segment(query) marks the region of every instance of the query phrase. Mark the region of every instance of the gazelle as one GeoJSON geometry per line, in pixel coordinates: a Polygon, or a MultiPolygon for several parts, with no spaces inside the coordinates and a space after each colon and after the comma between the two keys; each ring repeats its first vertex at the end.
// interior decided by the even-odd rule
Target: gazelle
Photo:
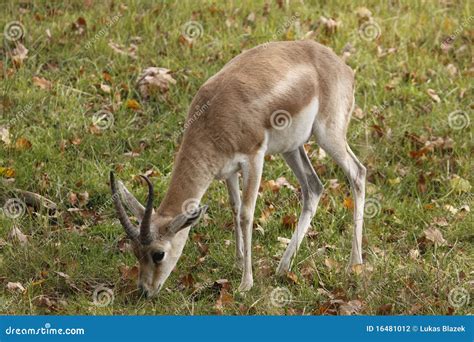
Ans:
{"type": "Polygon", "coordinates": [[[158,209],[153,211],[153,184],[145,177],[149,189],[146,207],[142,206],[121,182],[118,189],[112,172],[110,179],[114,202],[120,221],[133,242],[134,252],[140,263],[139,287],[146,296],[156,295],[180,258],[191,227],[196,224],[207,208],[198,204],[214,178],[225,179],[234,217],[237,262],[244,270],[238,291],[247,291],[253,286],[252,263],[252,230],[255,207],[264,164],[264,155],[280,153],[294,173],[301,187],[303,207],[296,229],[277,269],[277,274],[282,274],[290,270],[290,264],[310,226],[324,187],[312,166],[303,146],[313,136],[318,144],[335,160],[349,179],[354,198],[354,226],[350,264],[362,264],[362,235],[366,170],[351,150],[346,140],[346,133],[354,104],[354,73],[332,50],[312,41],[270,42],[251,49],[235,57],[202,86],[192,101],[181,146],[175,162],[168,190],[158,209]],[[139,228],[130,223],[118,193],[139,221],[139,228]],[[242,175],[242,197],[239,188],[239,170],[242,175]]]}

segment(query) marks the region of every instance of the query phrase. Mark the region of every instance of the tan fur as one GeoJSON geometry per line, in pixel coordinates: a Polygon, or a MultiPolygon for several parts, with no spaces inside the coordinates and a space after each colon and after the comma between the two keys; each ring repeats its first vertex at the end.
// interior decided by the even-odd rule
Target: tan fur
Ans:
{"type": "MultiPolygon", "coordinates": [[[[161,206],[163,211],[170,207],[175,210],[179,208],[184,189],[191,189],[196,182],[208,182],[208,173],[215,175],[229,157],[237,153],[252,154],[260,148],[264,138],[265,129],[270,128],[270,115],[277,110],[284,110],[295,116],[316,96],[320,102],[319,113],[321,120],[331,125],[331,116],[335,114],[341,93],[337,88],[341,84],[347,88],[344,93],[351,105],[354,83],[354,73],[332,50],[313,41],[294,41],[290,42],[274,42],[255,47],[239,55],[226,64],[220,72],[210,78],[199,90],[192,101],[188,115],[188,121],[193,120],[185,131],[179,154],[176,161],[173,177],[167,196],[161,206]],[[271,92],[272,87],[289,72],[300,65],[308,68],[308,75],[299,79],[288,92],[274,97],[266,107],[262,107],[255,101],[258,97],[271,92]],[[208,109],[194,120],[195,109],[207,105],[208,109]]],[[[185,199],[194,194],[186,193],[185,199]]]]}

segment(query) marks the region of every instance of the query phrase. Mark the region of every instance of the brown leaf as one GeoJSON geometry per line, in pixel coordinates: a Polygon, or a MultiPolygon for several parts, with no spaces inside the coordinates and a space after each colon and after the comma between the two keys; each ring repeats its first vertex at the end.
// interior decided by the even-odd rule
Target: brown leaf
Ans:
{"type": "Polygon", "coordinates": [[[137,110],[140,109],[140,105],[136,100],[132,99],[128,99],[126,103],[126,107],[133,110],[137,110]]]}
{"type": "Polygon", "coordinates": [[[428,240],[434,243],[435,244],[441,245],[445,245],[448,243],[447,242],[444,238],[440,230],[436,228],[430,227],[426,229],[423,232],[427,240],[428,240]]]}
{"type": "Polygon", "coordinates": [[[137,81],[138,87],[141,94],[143,98],[148,99],[152,94],[156,92],[161,93],[165,93],[168,91],[171,84],[176,84],[176,80],[170,75],[170,70],[165,68],[155,67],[150,67],[145,69],[139,77],[137,81]]]}
{"type": "Polygon", "coordinates": [[[325,32],[330,35],[331,34],[335,33],[340,25],[341,25],[341,22],[333,19],[331,18],[327,18],[323,16],[322,15],[319,19],[319,21],[320,25],[324,28],[325,32]]]}
{"type": "Polygon", "coordinates": [[[288,214],[290,215],[285,215],[282,219],[282,225],[288,228],[294,228],[296,225],[298,220],[296,215],[294,214],[288,214]]]}
{"type": "Polygon", "coordinates": [[[364,118],[366,114],[360,107],[356,106],[354,110],[353,111],[352,115],[358,119],[362,119],[364,118]]]}
{"type": "Polygon", "coordinates": [[[351,315],[358,314],[362,308],[363,307],[363,303],[359,300],[350,300],[349,302],[343,303],[339,306],[339,314],[342,315],[351,315]]]}
{"type": "Polygon", "coordinates": [[[47,90],[51,90],[52,86],[52,83],[48,80],[42,77],[36,76],[35,75],[32,79],[34,85],[42,89],[47,90]]]}
{"type": "Polygon", "coordinates": [[[368,8],[364,7],[359,7],[357,8],[356,8],[355,12],[358,18],[361,19],[367,20],[371,18],[372,17],[372,13],[368,8]]]}
{"type": "Polygon", "coordinates": [[[9,145],[11,144],[10,133],[8,127],[4,126],[0,126],[0,141],[7,145],[9,145]]]}
{"type": "Polygon", "coordinates": [[[345,197],[343,202],[343,206],[347,209],[351,209],[350,210],[354,209],[354,203],[352,199],[353,198],[347,197],[345,197]]]}
{"type": "Polygon", "coordinates": [[[24,293],[26,290],[20,282],[8,282],[6,286],[7,290],[11,291],[12,292],[19,292],[24,293]]]}
{"type": "Polygon", "coordinates": [[[136,55],[138,48],[135,44],[131,44],[128,48],[122,45],[110,41],[108,44],[110,48],[112,48],[113,51],[122,55],[128,56],[132,58],[133,59],[137,59],[137,55],[136,55]]]}
{"type": "Polygon", "coordinates": [[[435,90],[431,89],[427,89],[427,92],[428,94],[434,102],[439,103],[441,102],[441,100],[439,96],[438,95],[435,90]]]}
{"type": "Polygon", "coordinates": [[[8,238],[10,241],[19,243],[21,245],[26,245],[28,242],[28,238],[18,227],[14,226],[8,235],[8,238]]]}
{"type": "Polygon", "coordinates": [[[339,267],[338,263],[333,259],[329,258],[326,258],[324,262],[326,266],[330,269],[338,269],[339,267]]]}
{"type": "Polygon", "coordinates": [[[193,274],[186,274],[179,279],[179,284],[180,284],[182,288],[193,288],[195,283],[194,279],[192,275],[193,274]]]}
{"type": "Polygon", "coordinates": [[[79,193],[78,196],[79,205],[81,206],[85,206],[88,203],[89,199],[89,193],[86,191],[79,193]]]}
{"type": "Polygon", "coordinates": [[[9,178],[14,178],[16,173],[16,172],[13,168],[5,167],[0,167],[0,177],[9,178]]]}
{"type": "Polygon", "coordinates": [[[137,266],[134,266],[130,267],[126,265],[120,265],[119,268],[119,272],[122,280],[127,281],[134,281],[138,279],[139,269],[137,266]]]}
{"type": "Polygon", "coordinates": [[[26,150],[31,148],[32,147],[32,143],[27,139],[22,137],[18,139],[17,140],[15,143],[15,148],[18,150],[26,150]]]}
{"type": "Polygon", "coordinates": [[[101,83],[103,84],[100,84],[100,88],[104,93],[109,94],[111,93],[111,87],[109,85],[105,84],[101,83]]]}
{"type": "Polygon", "coordinates": [[[87,27],[87,23],[85,19],[83,17],[79,17],[76,21],[72,23],[71,28],[76,34],[80,35],[84,34],[87,27]]]}
{"type": "Polygon", "coordinates": [[[12,50],[10,55],[14,64],[18,67],[22,65],[24,60],[27,58],[28,52],[29,51],[24,45],[19,42],[16,42],[16,47],[12,50]]]}
{"type": "Polygon", "coordinates": [[[418,180],[417,185],[418,190],[422,193],[425,193],[427,191],[426,180],[423,174],[424,173],[420,173],[418,180]]]}
{"type": "Polygon", "coordinates": [[[286,278],[291,282],[295,284],[298,284],[299,282],[298,278],[296,274],[292,272],[287,272],[286,274],[286,278]]]}
{"type": "Polygon", "coordinates": [[[387,303],[380,306],[377,310],[377,315],[390,315],[390,314],[392,310],[393,305],[391,303],[387,303]]]}

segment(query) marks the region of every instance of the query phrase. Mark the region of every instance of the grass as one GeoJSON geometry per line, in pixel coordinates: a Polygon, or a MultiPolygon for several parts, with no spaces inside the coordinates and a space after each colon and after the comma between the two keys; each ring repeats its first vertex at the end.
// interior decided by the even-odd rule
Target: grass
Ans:
{"type": "MultiPolygon", "coordinates": [[[[342,312],[341,303],[351,303],[360,314],[472,314],[472,301],[454,306],[447,297],[464,289],[472,294],[473,260],[473,218],[471,212],[456,209],[473,204],[468,181],[472,183],[472,125],[467,122],[472,111],[472,20],[469,2],[429,2],[397,1],[382,5],[377,0],[366,3],[381,31],[377,39],[366,39],[358,32],[362,22],[357,15],[357,5],[344,1],[293,3],[288,7],[270,1],[266,11],[263,1],[226,2],[148,1],[100,2],[89,7],[82,0],[53,4],[34,0],[25,2],[7,1],[0,15],[0,25],[19,20],[27,31],[21,41],[30,52],[21,65],[13,63],[10,52],[14,45],[5,40],[2,55],[0,126],[9,130],[12,144],[0,143],[1,191],[2,204],[15,195],[14,188],[27,190],[49,198],[59,205],[55,217],[30,207],[18,220],[0,214],[0,291],[1,313],[8,314],[318,314],[342,312]],[[124,271],[135,264],[134,256],[123,248],[124,234],[111,205],[107,172],[115,168],[128,187],[143,200],[146,192],[135,176],[152,169],[158,204],[166,192],[174,155],[190,101],[203,82],[244,49],[272,40],[301,39],[310,29],[317,33],[312,39],[329,46],[339,55],[349,48],[348,64],[357,72],[356,102],[364,115],[352,119],[348,140],[368,170],[368,197],[375,205],[374,216],[365,220],[364,241],[365,269],[359,274],[345,272],[350,250],[352,229],[350,190],[342,172],[328,157],[318,157],[316,144],[308,144],[314,165],[325,185],[325,193],[313,222],[311,237],[304,240],[288,279],[278,278],[273,274],[283,250],[277,237],[291,237],[292,228],[281,223],[285,216],[299,214],[300,206],[297,194],[286,188],[261,192],[258,200],[254,238],[254,288],[244,296],[236,292],[241,274],[234,266],[234,248],[231,213],[224,183],[215,181],[202,201],[211,206],[206,219],[193,230],[180,262],[156,300],[139,299],[135,291],[133,276],[124,271]],[[134,84],[143,69],[152,65],[170,69],[178,83],[171,85],[168,93],[144,102],[134,84]],[[184,24],[192,20],[198,22],[204,31],[191,47],[180,38],[184,24]],[[99,132],[91,128],[94,113],[104,108],[113,113],[114,125],[99,132]],[[113,290],[114,301],[105,307],[93,305],[93,291],[102,285],[113,290]],[[281,307],[273,305],[269,295],[277,288],[287,288],[293,299],[281,307]],[[108,45],[109,40],[127,46],[137,44],[137,59],[116,53],[108,45]],[[230,297],[216,304],[220,289],[213,282],[228,278],[230,297]],[[24,246],[7,237],[14,225],[29,237],[24,246]],[[424,235],[429,227],[440,232],[447,242],[435,244],[424,235]],[[320,23],[321,15],[341,22],[335,33],[320,23]],[[88,24],[83,35],[70,27],[81,16],[88,24]],[[51,89],[42,89],[32,82],[35,75],[51,81],[51,89]],[[461,110],[461,128],[448,121],[449,113],[461,110]],[[20,282],[26,291],[7,290],[7,282],[20,282]],[[266,220],[257,220],[271,204],[275,209],[266,220]],[[441,49],[442,42],[453,35],[448,51],[441,49]],[[430,88],[440,97],[438,103],[428,95],[430,88]],[[138,110],[126,105],[133,99],[139,103],[138,110]],[[422,149],[426,141],[437,141],[432,148],[422,149]],[[100,84],[110,85],[110,94],[100,89],[100,84]],[[140,153],[134,157],[124,155],[131,150],[140,153]],[[77,203],[73,194],[79,194],[82,203],[77,203]],[[115,16],[119,17],[110,25],[106,24],[115,16]]],[[[265,162],[264,181],[285,177],[296,187],[297,181],[279,155],[265,162]]]]}

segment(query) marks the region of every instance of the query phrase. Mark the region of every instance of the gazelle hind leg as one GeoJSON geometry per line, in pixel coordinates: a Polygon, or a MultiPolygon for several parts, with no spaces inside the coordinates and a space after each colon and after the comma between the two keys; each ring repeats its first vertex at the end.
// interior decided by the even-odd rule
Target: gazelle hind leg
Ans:
{"type": "Polygon", "coordinates": [[[264,152],[260,152],[255,155],[250,156],[249,161],[241,165],[243,180],[243,186],[242,201],[240,215],[240,223],[243,234],[243,252],[244,258],[242,279],[238,289],[241,292],[250,290],[253,285],[252,260],[251,256],[252,248],[252,233],[254,212],[263,169],[264,159],[264,152]]]}
{"type": "Polygon", "coordinates": [[[277,274],[281,275],[289,271],[292,259],[296,253],[310,225],[316,211],[323,190],[323,186],[312,166],[303,146],[296,150],[283,154],[283,157],[294,173],[300,184],[302,192],[303,207],[298,222],[297,227],[286,250],[285,251],[277,269],[277,274]]]}
{"type": "Polygon", "coordinates": [[[362,240],[363,224],[365,197],[365,191],[366,169],[360,162],[354,154],[347,143],[345,137],[329,132],[324,135],[326,138],[317,137],[317,142],[334,160],[343,170],[346,176],[349,180],[354,199],[354,227],[351,254],[351,265],[359,264],[363,263],[362,256],[362,240]]]}
{"type": "Polygon", "coordinates": [[[241,203],[239,185],[238,173],[233,173],[227,180],[226,178],[226,183],[229,195],[229,198],[232,209],[234,221],[235,236],[236,252],[236,266],[243,270],[243,239],[241,226],[240,221],[240,215],[241,203]]]}

